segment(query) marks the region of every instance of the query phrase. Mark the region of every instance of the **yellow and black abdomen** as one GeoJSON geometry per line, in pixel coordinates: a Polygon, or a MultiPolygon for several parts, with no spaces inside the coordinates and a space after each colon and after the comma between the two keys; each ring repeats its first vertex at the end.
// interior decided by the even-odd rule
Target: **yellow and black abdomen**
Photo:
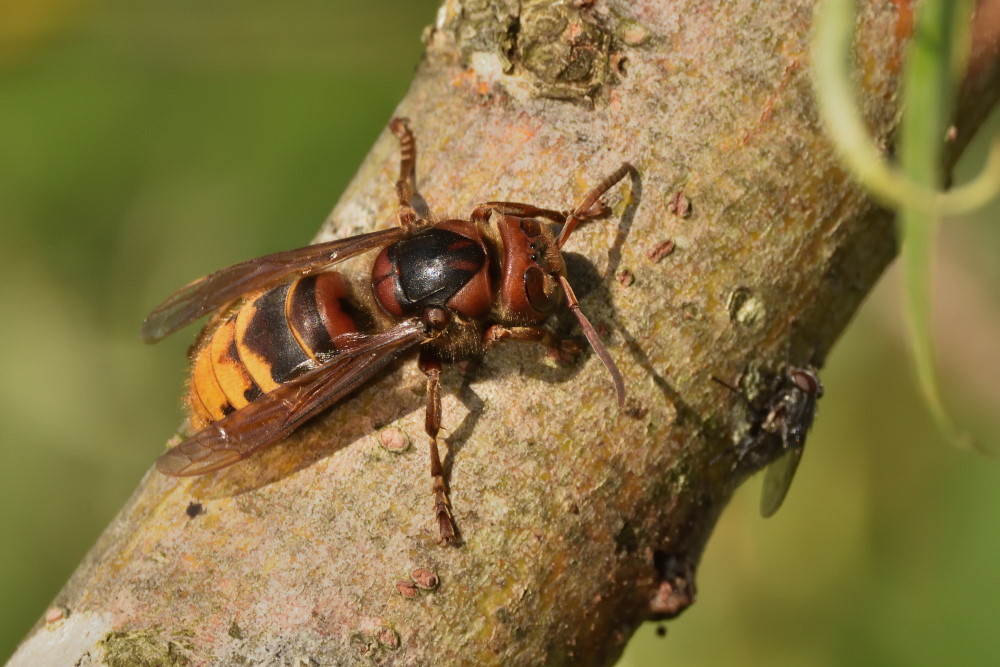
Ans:
{"type": "Polygon", "coordinates": [[[346,283],[342,275],[333,271],[306,277],[268,289],[249,294],[243,302],[211,326],[211,330],[204,333],[194,355],[187,399],[193,428],[199,429],[224,417],[334,354],[336,349],[333,339],[342,334],[358,332],[357,311],[351,303],[346,283]]]}

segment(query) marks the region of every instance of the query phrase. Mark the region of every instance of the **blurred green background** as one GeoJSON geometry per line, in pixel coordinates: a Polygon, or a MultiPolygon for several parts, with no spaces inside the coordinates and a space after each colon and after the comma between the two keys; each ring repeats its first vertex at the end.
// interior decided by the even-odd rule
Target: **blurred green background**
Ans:
{"type": "MultiPolygon", "coordinates": [[[[181,418],[179,399],[188,334],[148,349],[137,340],[138,323],[158,300],[197,275],[246,258],[306,243],[318,228],[404,92],[422,51],[420,29],[432,21],[438,0],[299,1],[285,4],[250,0],[124,2],[89,0],[0,0],[0,307],[5,315],[0,342],[0,660],[9,655],[131,492],[181,418]]],[[[724,516],[701,566],[699,601],[660,638],[646,626],[627,649],[623,665],[879,665],[994,664],[1000,654],[1000,471],[996,462],[953,450],[937,436],[915,393],[898,322],[898,292],[890,275],[879,287],[828,361],[819,419],[786,506],[770,521],[757,517],[758,481],[746,485],[724,516]]],[[[997,209],[974,223],[947,226],[941,242],[938,346],[949,395],[996,449],[1000,408],[1000,297],[997,209]]]]}

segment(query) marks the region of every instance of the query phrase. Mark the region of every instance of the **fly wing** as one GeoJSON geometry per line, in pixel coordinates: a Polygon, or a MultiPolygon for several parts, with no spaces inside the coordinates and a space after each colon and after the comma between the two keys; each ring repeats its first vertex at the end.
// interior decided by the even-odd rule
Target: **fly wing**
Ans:
{"type": "Polygon", "coordinates": [[[790,487],[803,453],[802,446],[787,449],[781,456],[767,467],[764,478],[760,506],[761,514],[765,519],[775,514],[782,504],[790,487]]]}
{"type": "Polygon", "coordinates": [[[170,476],[194,476],[224,468],[285,438],[306,421],[359,387],[401,354],[427,338],[424,325],[414,318],[402,322],[386,332],[370,335],[349,334],[336,339],[341,350],[329,361],[261,396],[242,408],[211,424],[161,456],[155,465],[159,471],[170,476]]]}
{"type": "Polygon", "coordinates": [[[143,341],[149,343],[158,341],[201,317],[230,303],[250,292],[279,283],[290,275],[306,275],[319,272],[334,264],[380,246],[391,243],[402,236],[402,227],[392,228],[273,254],[245,261],[205,276],[178,290],[155,308],[141,325],[140,334],[143,341]]]}

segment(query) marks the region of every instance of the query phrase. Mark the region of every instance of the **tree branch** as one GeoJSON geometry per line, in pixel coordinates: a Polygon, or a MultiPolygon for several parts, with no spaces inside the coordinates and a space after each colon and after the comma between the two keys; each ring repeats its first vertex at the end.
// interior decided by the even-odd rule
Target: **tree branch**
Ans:
{"type": "MultiPolygon", "coordinates": [[[[428,53],[396,114],[409,117],[417,139],[417,187],[435,217],[466,216],[483,200],[515,200],[563,210],[626,159],[640,176],[612,191],[610,222],[588,225],[569,240],[569,276],[588,316],[600,328],[626,380],[627,406],[619,412],[605,369],[593,355],[570,367],[555,366],[534,349],[498,346],[469,381],[445,370],[443,411],[454,512],[464,543],[458,548],[439,546],[432,514],[423,424],[423,375],[407,361],[280,445],[222,472],[183,482],[151,472],[57,598],[50,618],[39,621],[10,664],[28,665],[61,649],[68,664],[340,664],[365,656],[381,663],[609,664],[642,619],[679,613],[693,599],[694,571],[717,518],[741,480],[726,453],[748,424],[745,404],[710,379],[773,374],[786,363],[822,359],[897,250],[892,220],[849,181],[820,129],[812,102],[808,58],[812,2],[801,0],[533,2],[450,0],[427,35],[428,53]],[[400,433],[417,444],[397,454],[400,433]]],[[[875,138],[889,146],[900,114],[895,101],[911,4],[861,2],[857,59],[860,102],[875,138]]],[[[317,237],[326,240],[394,223],[399,147],[385,131],[317,237]]],[[[996,50],[975,71],[960,106],[960,137],[996,102],[996,50]]]]}

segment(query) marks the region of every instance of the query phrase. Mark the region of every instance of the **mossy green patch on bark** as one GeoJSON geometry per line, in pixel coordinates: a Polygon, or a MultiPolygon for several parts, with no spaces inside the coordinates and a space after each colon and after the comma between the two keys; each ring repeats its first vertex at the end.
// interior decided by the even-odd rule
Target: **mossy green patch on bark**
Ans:
{"type": "Polygon", "coordinates": [[[118,631],[108,633],[100,643],[104,650],[104,662],[110,667],[179,667],[191,665],[191,660],[182,652],[185,647],[182,643],[164,638],[159,629],[154,628],[128,632],[118,631]]]}

